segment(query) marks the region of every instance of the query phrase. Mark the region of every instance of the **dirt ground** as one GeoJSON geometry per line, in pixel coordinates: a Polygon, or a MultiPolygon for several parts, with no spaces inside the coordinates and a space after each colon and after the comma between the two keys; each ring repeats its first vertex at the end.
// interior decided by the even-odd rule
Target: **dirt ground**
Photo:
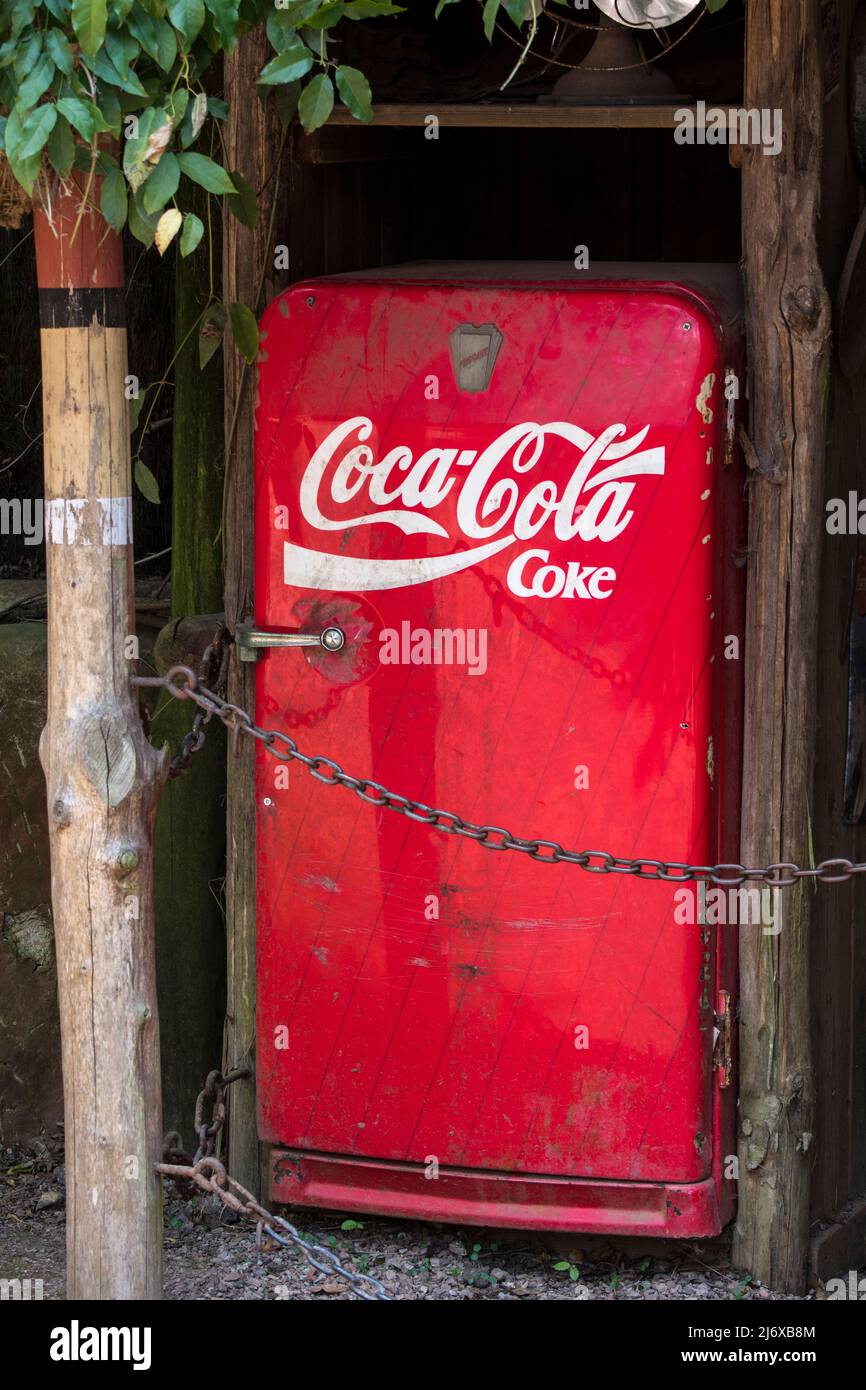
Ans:
{"type": "MultiPolygon", "coordinates": [[[[332,1249],[348,1269],[376,1276],[393,1298],[413,1300],[754,1300],[777,1298],[730,1269],[727,1240],[681,1243],[556,1237],[407,1222],[373,1217],[355,1218],[324,1211],[285,1212],[306,1238],[332,1249]]],[[[269,1241],[258,1251],[254,1225],[225,1212],[212,1196],[183,1200],[167,1188],[165,1207],[165,1290],[167,1299],[234,1301],[345,1299],[355,1297],[344,1279],[313,1270],[300,1251],[282,1249],[269,1241]]],[[[0,1278],[42,1279],[44,1299],[65,1297],[63,1166],[49,1155],[36,1159],[0,1149],[0,1278]]],[[[821,1287],[807,1297],[823,1298],[821,1287]]]]}

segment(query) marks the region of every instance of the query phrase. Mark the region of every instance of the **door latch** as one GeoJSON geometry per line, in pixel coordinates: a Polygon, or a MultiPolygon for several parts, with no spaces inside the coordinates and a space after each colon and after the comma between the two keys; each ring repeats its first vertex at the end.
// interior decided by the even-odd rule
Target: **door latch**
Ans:
{"type": "Polygon", "coordinates": [[[274,648],[306,648],[319,647],[330,653],[336,653],[344,647],[346,641],[344,632],[336,626],[330,626],[318,633],[288,632],[278,632],[258,629],[248,624],[237,624],[234,635],[240,661],[255,662],[262,650],[274,648]]]}

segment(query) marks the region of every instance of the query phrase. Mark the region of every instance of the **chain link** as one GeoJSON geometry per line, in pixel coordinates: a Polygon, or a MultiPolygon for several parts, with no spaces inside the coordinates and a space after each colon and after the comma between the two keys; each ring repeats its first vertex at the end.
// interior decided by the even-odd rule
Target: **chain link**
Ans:
{"type": "MultiPolygon", "coordinates": [[[[216,692],[224,691],[227,678],[229,653],[228,628],[222,623],[203,653],[196,678],[207,686],[213,685],[216,692]]],[[[212,715],[199,707],[194,716],[191,729],[183,739],[180,752],[170,760],[167,776],[171,779],[177,778],[190,768],[193,754],[201,750],[205,741],[205,727],[212,715]]]]}
{"type": "Polygon", "coordinates": [[[218,1070],[211,1071],[207,1077],[205,1086],[199,1094],[196,1102],[194,1128],[199,1143],[193,1162],[198,1163],[202,1158],[215,1156],[217,1140],[225,1124],[226,1112],[225,1092],[228,1086],[239,1080],[251,1076],[250,1068],[238,1068],[224,1077],[218,1070]],[[211,1118],[209,1125],[204,1117],[205,1106],[209,1101],[211,1105],[211,1118]]]}
{"type": "Polygon", "coordinates": [[[323,1274],[335,1274],[344,1279],[359,1298],[366,1301],[393,1301],[381,1282],[370,1275],[349,1272],[329,1248],[305,1240],[295,1226],[285,1218],[269,1212],[235,1179],[229,1176],[223,1164],[213,1156],[203,1156],[192,1164],[164,1162],[154,1165],[158,1173],[180,1184],[191,1185],[208,1194],[214,1195],[231,1211],[256,1222],[259,1244],[263,1231],[284,1248],[295,1246],[302,1250],[308,1262],[323,1274]]]}
{"type": "Polygon", "coordinates": [[[316,780],[327,786],[341,786],[379,809],[392,811],[439,831],[470,839],[489,851],[522,853],[541,864],[571,864],[589,873],[619,875],[678,884],[702,881],[734,889],[746,884],[763,883],[773,888],[788,888],[803,880],[833,884],[846,882],[866,872],[866,865],[841,858],[828,859],[808,869],[789,863],[774,863],[759,869],[737,864],[698,865],[646,858],[631,859],[596,850],[570,850],[555,840],[520,838],[504,827],[475,823],[451,812],[393,792],[371,779],[354,777],[329,757],[304,754],[288,733],[259,727],[246,712],[202,685],[190,666],[174,666],[160,677],[133,677],[132,685],[162,688],[175,698],[191,700],[206,716],[205,723],[214,715],[228,728],[234,752],[241,734],[257,740],[278,761],[301,763],[316,780]]]}

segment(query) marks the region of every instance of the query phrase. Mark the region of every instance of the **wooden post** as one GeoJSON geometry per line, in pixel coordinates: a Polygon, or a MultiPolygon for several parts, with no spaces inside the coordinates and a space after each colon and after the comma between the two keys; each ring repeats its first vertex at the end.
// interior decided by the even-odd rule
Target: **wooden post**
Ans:
{"type": "MultiPolygon", "coordinates": [[[[178,1130],[194,1152],[199,1138],[192,1133],[195,1101],[209,1071],[220,1066],[225,1002],[225,960],[224,929],[217,889],[225,863],[225,739],[223,729],[214,720],[188,774],[169,782],[161,798],[155,825],[157,974],[160,1003],[165,1130],[178,1130]]],[[[222,557],[220,544],[223,435],[223,372],[216,355],[202,371],[198,357],[198,335],[193,330],[209,295],[209,249],[206,239],[189,257],[177,257],[175,288],[175,336],[178,347],[175,371],[172,478],[171,616],[175,620],[216,613],[222,608],[222,557]]],[[[178,750],[193,718],[189,704],[165,696],[153,726],[154,742],[167,741],[178,750]]],[[[208,223],[208,195],[189,183],[185,205],[208,223]]],[[[207,629],[208,640],[217,629],[219,619],[213,616],[207,629]]]]}
{"type": "MultiPolygon", "coordinates": [[[[258,73],[272,55],[262,27],[243,36],[234,54],[225,59],[225,95],[231,106],[226,129],[227,168],[239,170],[260,198],[256,229],[246,229],[232,216],[226,216],[223,244],[223,291],[226,302],[244,302],[257,314],[276,291],[273,227],[274,200],[278,197],[280,136],[276,120],[255,95],[258,73]]],[[[228,963],[225,1068],[255,1063],[255,804],[254,751],[249,740],[242,740],[238,755],[228,761],[227,858],[226,897],[228,963]]],[[[224,512],[225,616],[230,630],[253,615],[253,480],[255,376],[227,339],[225,360],[226,452],[226,496],[224,512]]],[[[254,1079],[238,1081],[228,1091],[229,1133],[228,1162],[233,1176],[254,1193],[260,1191],[258,1146],[254,1079]]],[[[252,712],[254,698],[254,665],[239,662],[233,649],[229,675],[228,700],[252,712]]]]}
{"type": "Polygon", "coordinates": [[[128,682],[134,667],[129,421],[124,392],[127,365],[122,246],[97,213],[82,209],[81,193],[72,182],[65,193],[54,187],[49,218],[39,207],[34,213],[42,347],[48,616],[48,719],[40,750],[47,782],[65,1101],[68,1295],[70,1299],[159,1299],[162,1285],[162,1192],[153,1166],[160,1158],[161,1117],[158,1025],[154,967],[151,827],[165,762],[146,740],[128,682]]]}
{"type": "MultiPolygon", "coordinates": [[[[751,477],[742,846],[743,863],[810,862],[809,810],[815,750],[815,664],[823,509],[822,498],[830,311],[819,263],[816,235],[820,190],[823,101],[818,0],[749,0],[745,107],[783,114],[783,148],[776,158],[750,147],[743,161],[743,234],[750,367],[751,477]]],[[[781,933],[773,937],[751,927],[741,930],[739,1205],[734,1247],[735,1262],[774,1289],[795,1294],[803,1290],[806,1266],[814,1096],[810,1033],[809,933],[812,885],[781,893],[781,933]]]]}

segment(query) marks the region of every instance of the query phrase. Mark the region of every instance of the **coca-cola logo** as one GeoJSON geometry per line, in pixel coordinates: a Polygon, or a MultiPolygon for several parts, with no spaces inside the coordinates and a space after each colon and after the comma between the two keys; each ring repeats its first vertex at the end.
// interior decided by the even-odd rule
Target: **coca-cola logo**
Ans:
{"type": "MultiPolygon", "coordinates": [[[[309,526],[323,532],[341,532],[374,525],[394,528],[407,536],[428,535],[453,544],[459,538],[470,543],[446,554],[387,559],[321,552],[286,541],[284,552],[284,582],[298,587],[339,591],[383,590],[417,584],[461,571],[515,545],[551,531],[558,541],[611,542],[623,533],[635,515],[629,504],[639,478],[665,472],[665,448],[643,446],[650,426],[627,438],[624,424],[612,424],[597,436],[568,421],[511,425],[481,451],[435,446],[415,456],[409,447],[398,444],[378,459],[369,442],[375,427],[367,416],[355,416],[337,425],[315,450],[302,476],[299,494],[300,512],[309,526]],[[545,444],[553,439],[564,440],[576,450],[575,467],[563,483],[542,477],[545,444]],[[447,511],[451,532],[440,520],[447,511]]],[[[513,593],[524,595],[607,598],[617,577],[614,570],[571,561],[565,570],[545,563],[541,581],[533,574],[533,560],[546,561],[550,551],[534,548],[515,557],[506,580],[513,593]]]]}

